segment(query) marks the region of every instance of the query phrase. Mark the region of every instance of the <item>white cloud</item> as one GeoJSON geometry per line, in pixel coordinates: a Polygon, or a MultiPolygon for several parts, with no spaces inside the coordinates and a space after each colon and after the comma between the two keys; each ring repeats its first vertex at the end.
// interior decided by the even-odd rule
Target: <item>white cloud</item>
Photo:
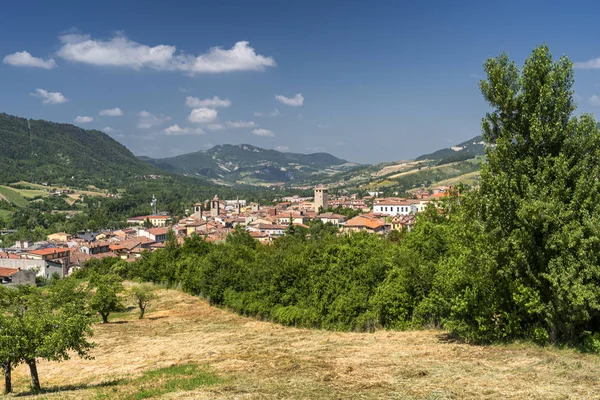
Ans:
{"type": "Polygon", "coordinates": [[[277,101],[286,105],[291,106],[297,107],[298,106],[302,106],[304,102],[304,98],[301,93],[297,93],[294,97],[288,97],[281,95],[276,95],[275,97],[277,101]]]}
{"type": "Polygon", "coordinates": [[[289,147],[287,146],[275,146],[274,149],[275,150],[282,152],[286,152],[289,151],[289,147]]]}
{"type": "Polygon", "coordinates": [[[114,129],[115,128],[109,127],[105,127],[100,130],[106,133],[115,133],[119,131],[114,129]]]}
{"type": "Polygon", "coordinates": [[[600,106],[600,96],[594,95],[592,95],[589,99],[589,103],[594,106],[600,106]]]}
{"type": "Polygon", "coordinates": [[[205,128],[210,130],[213,131],[219,131],[225,129],[225,126],[222,124],[208,124],[210,125],[206,125],[205,128]]]}
{"type": "Polygon", "coordinates": [[[273,137],[274,135],[275,134],[271,131],[267,129],[258,128],[260,129],[255,129],[251,132],[255,135],[260,136],[273,137]]]}
{"type": "Polygon", "coordinates": [[[600,67],[600,57],[583,62],[576,62],[573,64],[574,68],[581,69],[599,69],[600,67]]]}
{"type": "Polygon", "coordinates": [[[256,111],[254,112],[254,116],[260,117],[264,117],[268,116],[273,117],[278,116],[280,115],[280,111],[277,109],[275,109],[271,112],[265,113],[256,111]]]}
{"type": "Polygon", "coordinates": [[[322,129],[328,129],[329,127],[328,125],[324,124],[319,124],[318,123],[317,128],[322,129]]]}
{"type": "Polygon", "coordinates": [[[67,102],[68,100],[62,93],[58,92],[50,92],[44,89],[37,88],[34,93],[30,93],[30,95],[42,99],[42,103],[47,104],[59,104],[67,102]]]}
{"type": "Polygon", "coordinates": [[[49,70],[57,66],[55,60],[51,58],[44,60],[44,59],[32,56],[29,52],[25,51],[21,51],[23,52],[18,52],[5,56],[3,60],[3,63],[19,67],[32,67],[41,68],[49,70]]]}
{"type": "Polygon", "coordinates": [[[122,110],[119,108],[114,108],[112,109],[105,109],[100,111],[99,114],[101,116],[122,116],[123,114],[122,110]]]}
{"type": "Polygon", "coordinates": [[[163,124],[163,123],[171,120],[172,118],[168,116],[162,114],[159,116],[154,115],[146,111],[140,111],[138,114],[138,120],[137,127],[141,129],[147,129],[163,124]]]}
{"type": "Polygon", "coordinates": [[[93,117],[89,116],[77,116],[74,120],[75,123],[86,124],[84,123],[89,123],[93,121],[93,117]]]}
{"type": "Polygon", "coordinates": [[[58,50],[57,54],[66,60],[100,66],[126,67],[138,70],[144,68],[150,68],[162,71],[181,71],[192,75],[200,73],[220,73],[238,71],[262,71],[267,67],[275,67],[276,63],[272,57],[267,57],[257,54],[247,41],[240,41],[236,43],[229,50],[218,47],[210,48],[206,53],[195,56],[181,52],[177,53],[176,47],[169,45],[158,45],[153,47],[132,41],[123,35],[118,35],[109,40],[92,39],[90,35],[73,34],[59,36],[63,46],[58,50]]]}
{"type": "Polygon", "coordinates": [[[227,121],[226,123],[228,127],[233,128],[250,128],[256,126],[255,122],[253,121],[227,121]]]}
{"type": "Polygon", "coordinates": [[[227,99],[223,100],[216,96],[212,97],[214,98],[202,99],[202,100],[196,97],[188,96],[186,99],[185,105],[191,108],[207,107],[212,108],[217,108],[221,107],[226,108],[231,105],[231,101],[227,99]]]}
{"type": "Polygon", "coordinates": [[[203,135],[205,132],[200,128],[190,128],[188,127],[182,128],[177,124],[175,124],[165,129],[164,132],[165,134],[170,136],[181,135],[203,135]]]}
{"type": "Polygon", "coordinates": [[[193,109],[188,117],[189,122],[198,123],[204,124],[209,123],[217,119],[218,113],[216,110],[202,107],[203,108],[199,108],[193,109]]]}

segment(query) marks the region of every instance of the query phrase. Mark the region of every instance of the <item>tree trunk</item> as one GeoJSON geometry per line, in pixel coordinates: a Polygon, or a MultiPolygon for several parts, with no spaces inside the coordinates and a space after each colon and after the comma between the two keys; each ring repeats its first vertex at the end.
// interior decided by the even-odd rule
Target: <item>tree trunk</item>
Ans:
{"type": "Polygon", "coordinates": [[[108,323],[108,318],[109,314],[107,313],[101,313],[102,321],[104,324],[108,323]]]}
{"type": "Polygon", "coordinates": [[[35,358],[31,360],[27,360],[27,363],[30,369],[30,370],[32,389],[35,393],[36,392],[41,390],[41,388],[39,380],[36,362],[35,358]]]}
{"type": "Polygon", "coordinates": [[[142,302],[143,301],[139,301],[138,303],[140,311],[139,318],[139,319],[143,319],[145,311],[145,308],[142,302]]]}
{"type": "Polygon", "coordinates": [[[5,387],[4,394],[8,394],[12,392],[11,368],[11,361],[6,361],[8,362],[4,362],[1,364],[4,371],[5,387]]]}

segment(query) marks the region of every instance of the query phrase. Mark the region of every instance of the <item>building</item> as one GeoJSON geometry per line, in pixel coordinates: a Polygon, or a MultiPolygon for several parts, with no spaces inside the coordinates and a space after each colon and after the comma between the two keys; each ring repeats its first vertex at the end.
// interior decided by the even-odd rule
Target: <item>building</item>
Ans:
{"type": "Polygon", "coordinates": [[[320,219],[323,223],[330,223],[338,227],[342,225],[347,221],[347,217],[343,215],[337,214],[330,212],[326,212],[328,213],[323,213],[317,216],[316,218],[320,219]]]}
{"type": "Polygon", "coordinates": [[[72,236],[70,234],[63,232],[59,232],[57,233],[51,234],[47,236],[47,240],[50,241],[62,242],[66,242],[70,240],[72,236]]]}
{"type": "Polygon", "coordinates": [[[364,216],[358,216],[347,221],[343,226],[342,231],[346,233],[353,232],[358,232],[365,231],[369,233],[383,234],[386,230],[385,223],[375,218],[364,216]]]}
{"type": "Polygon", "coordinates": [[[12,268],[0,267],[0,285],[4,285],[8,286],[15,285],[36,285],[36,274],[34,271],[19,269],[21,268],[12,268]]]}
{"type": "Polygon", "coordinates": [[[140,230],[137,234],[141,237],[146,237],[151,240],[157,242],[163,242],[166,240],[166,236],[168,232],[167,228],[161,227],[156,227],[154,228],[150,228],[146,230],[140,230]]]}
{"type": "Polygon", "coordinates": [[[2,258],[0,261],[4,267],[8,268],[26,270],[34,272],[34,275],[48,279],[55,273],[59,274],[60,277],[64,277],[66,273],[66,267],[70,261],[67,261],[64,265],[56,262],[39,259],[17,258],[7,258],[9,259],[2,258]]]}
{"type": "Polygon", "coordinates": [[[193,204],[194,211],[193,216],[198,219],[202,219],[203,204],[200,202],[193,204]]]}
{"type": "Polygon", "coordinates": [[[325,211],[328,207],[328,189],[323,187],[315,187],[314,192],[314,209],[317,213],[321,208],[325,211]]]}
{"type": "Polygon", "coordinates": [[[131,225],[137,225],[142,226],[148,219],[153,226],[158,227],[163,227],[167,225],[171,221],[171,217],[167,215],[151,215],[147,216],[142,216],[132,217],[127,219],[127,223],[131,225]]]}
{"type": "Polygon", "coordinates": [[[218,195],[215,195],[213,199],[212,201],[211,199],[211,210],[210,208],[211,217],[218,217],[220,213],[220,202],[218,198],[218,195]]]}
{"type": "Polygon", "coordinates": [[[411,200],[401,199],[384,199],[379,201],[373,205],[373,212],[379,214],[387,215],[389,216],[414,214],[418,212],[417,206],[415,201],[411,200]]]}

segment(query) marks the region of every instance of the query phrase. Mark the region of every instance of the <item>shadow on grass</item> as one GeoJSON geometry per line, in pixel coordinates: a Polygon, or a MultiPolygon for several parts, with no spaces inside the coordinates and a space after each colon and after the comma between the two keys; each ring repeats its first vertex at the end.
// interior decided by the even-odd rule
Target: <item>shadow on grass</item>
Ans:
{"type": "Polygon", "coordinates": [[[451,333],[443,333],[438,335],[437,336],[438,340],[443,343],[452,344],[465,344],[467,343],[456,335],[451,333]]]}
{"type": "Polygon", "coordinates": [[[155,317],[148,317],[145,319],[152,320],[157,320],[166,318],[169,316],[157,316],[155,317]]]}
{"type": "Polygon", "coordinates": [[[89,389],[94,389],[99,388],[116,386],[126,382],[126,380],[122,379],[113,379],[115,380],[106,381],[96,384],[84,384],[70,385],[56,386],[45,388],[43,388],[39,391],[30,391],[19,393],[14,395],[14,397],[22,397],[34,395],[46,394],[62,392],[71,391],[75,391],[89,389]]]}

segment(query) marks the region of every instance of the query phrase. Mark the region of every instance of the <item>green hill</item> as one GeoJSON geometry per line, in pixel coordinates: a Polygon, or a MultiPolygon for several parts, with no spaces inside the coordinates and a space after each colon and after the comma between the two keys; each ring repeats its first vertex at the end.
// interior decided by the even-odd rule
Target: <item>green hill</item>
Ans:
{"type": "Polygon", "coordinates": [[[85,130],[70,124],[55,123],[42,120],[29,120],[0,112],[0,185],[22,180],[34,182],[48,182],[82,186],[91,183],[103,188],[110,184],[117,185],[126,179],[145,174],[160,173],[157,169],[138,159],[125,147],[101,131],[95,130],[85,130]]]}
{"type": "Polygon", "coordinates": [[[417,161],[426,160],[437,160],[439,165],[448,162],[453,162],[462,161],[476,157],[476,156],[485,154],[485,144],[481,136],[476,136],[476,137],[449,148],[440,149],[432,153],[422,155],[416,158],[417,161]]]}
{"type": "Polygon", "coordinates": [[[163,159],[150,159],[146,157],[140,157],[141,160],[147,161],[166,171],[204,177],[234,183],[264,183],[300,181],[309,180],[317,176],[332,175],[355,165],[327,153],[304,154],[283,152],[261,148],[247,144],[235,145],[226,144],[213,147],[206,151],[201,151],[163,159]]]}

